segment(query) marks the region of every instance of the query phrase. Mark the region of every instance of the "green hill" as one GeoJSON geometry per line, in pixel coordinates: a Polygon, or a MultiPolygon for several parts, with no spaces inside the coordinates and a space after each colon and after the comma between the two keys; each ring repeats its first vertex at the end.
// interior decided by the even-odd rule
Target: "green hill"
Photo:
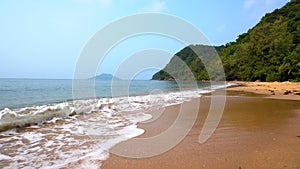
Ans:
{"type": "MultiPolygon", "coordinates": [[[[239,36],[235,42],[231,42],[219,47],[215,47],[222,61],[226,75],[226,80],[233,80],[254,81],[258,80],[263,81],[285,81],[289,80],[294,81],[300,81],[300,0],[292,0],[283,7],[265,15],[260,22],[246,33],[239,36]]],[[[218,80],[218,73],[214,73],[211,78],[209,78],[205,69],[204,64],[205,60],[200,60],[197,54],[202,56],[204,58],[214,55],[209,46],[197,45],[192,45],[185,48],[176,54],[180,59],[186,63],[194,75],[196,80],[218,80]],[[201,51],[195,53],[194,50],[201,51]]],[[[153,77],[153,79],[160,80],[166,80],[173,79],[174,75],[181,80],[187,80],[185,77],[185,69],[181,69],[176,61],[175,57],[173,57],[167,66],[162,70],[156,73],[153,77]]],[[[206,63],[205,65],[209,65],[206,69],[217,69],[213,72],[218,72],[217,68],[220,63],[212,61],[210,63],[206,63]]]]}
{"type": "MultiPolygon", "coordinates": [[[[210,79],[206,70],[212,70],[209,72],[218,72],[218,70],[212,69],[217,67],[213,65],[219,63],[214,59],[218,56],[218,52],[223,47],[216,47],[201,45],[191,45],[186,47],[179,52],[175,54],[170,61],[163,70],[160,71],[153,75],[152,79],[159,80],[171,80],[175,79],[180,80],[193,80],[194,77],[196,81],[197,80],[208,80],[210,79]],[[204,65],[204,63],[210,66],[206,67],[204,65]],[[201,60],[198,56],[202,56],[201,60]],[[193,73],[193,75],[190,74],[193,73]]],[[[214,79],[219,79],[218,74],[212,74],[214,79]]]]}

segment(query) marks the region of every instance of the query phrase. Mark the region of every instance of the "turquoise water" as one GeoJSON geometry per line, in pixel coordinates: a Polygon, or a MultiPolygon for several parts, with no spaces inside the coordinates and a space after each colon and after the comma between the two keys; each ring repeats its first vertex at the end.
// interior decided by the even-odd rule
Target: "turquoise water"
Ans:
{"type": "Polygon", "coordinates": [[[136,125],[140,122],[144,122],[153,118],[148,112],[163,110],[164,107],[189,101],[194,98],[199,98],[204,93],[210,92],[218,88],[223,88],[232,84],[220,83],[215,83],[210,86],[210,83],[198,82],[200,83],[183,82],[167,81],[114,81],[114,84],[107,80],[85,81],[79,81],[77,87],[74,91],[78,94],[73,99],[73,80],[52,80],[30,79],[0,79],[0,168],[99,168],[104,160],[109,159],[109,150],[117,144],[142,134],[145,131],[136,125]],[[87,86],[92,82],[95,84],[95,94],[87,95],[91,88],[87,86]]]}
{"type": "MultiPolygon", "coordinates": [[[[6,108],[18,108],[36,105],[39,105],[55,103],[67,101],[74,99],[83,99],[84,97],[73,98],[72,93],[72,80],[59,80],[37,79],[0,79],[0,110],[6,108]]],[[[128,81],[116,81],[116,87],[112,89],[111,85],[111,81],[105,80],[95,80],[95,94],[97,98],[112,97],[112,90],[116,91],[113,96],[128,96],[146,95],[150,94],[153,90],[158,90],[162,92],[171,92],[178,91],[179,87],[175,81],[161,81],[143,80],[130,81],[129,90],[127,86],[128,81]],[[118,92],[121,90],[118,88],[122,88],[125,92],[118,92]]],[[[210,83],[202,82],[197,84],[201,88],[206,87],[210,85],[210,83]]],[[[80,88],[82,93],[85,93],[86,88],[84,86],[80,88]]],[[[187,90],[189,87],[188,83],[185,86],[187,90]]],[[[93,96],[90,96],[91,99],[93,96]]]]}

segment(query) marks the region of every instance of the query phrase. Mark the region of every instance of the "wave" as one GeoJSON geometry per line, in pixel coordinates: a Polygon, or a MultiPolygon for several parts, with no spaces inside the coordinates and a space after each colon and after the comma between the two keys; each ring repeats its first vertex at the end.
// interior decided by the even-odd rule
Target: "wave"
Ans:
{"type": "Polygon", "coordinates": [[[141,96],[136,96],[113,98],[105,98],[95,99],[81,100],[69,101],[61,103],[50,105],[35,106],[22,108],[18,109],[12,109],[6,108],[0,111],[0,131],[4,131],[12,128],[29,126],[29,125],[42,123],[50,120],[54,118],[65,118],[71,116],[106,110],[106,111],[110,109],[116,111],[133,111],[141,109],[146,109],[155,106],[164,106],[181,103],[186,99],[186,100],[190,99],[194,97],[199,97],[200,94],[209,93],[215,90],[235,85],[236,84],[230,83],[222,85],[213,85],[208,88],[200,89],[193,91],[186,91],[156,94],[141,96]]]}
{"type": "Polygon", "coordinates": [[[50,120],[54,118],[63,118],[76,115],[84,114],[88,114],[92,112],[103,111],[134,111],[144,109],[144,110],[154,106],[166,106],[170,104],[175,104],[180,103],[184,100],[183,96],[186,98],[199,97],[198,92],[193,91],[186,91],[184,92],[176,92],[165,94],[158,94],[142,96],[123,97],[115,98],[106,98],[83,100],[78,100],[61,103],[50,105],[35,106],[22,108],[18,109],[12,109],[6,108],[0,111],[0,131],[4,131],[12,128],[28,126],[32,124],[36,124],[45,122],[50,120]]]}
{"type": "Polygon", "coordinates": [[[189,91],[165,93],[155,93],[150,95],[112,98],[104,98],[84,100],[78,100],[55,104],[51,105],[35,106],[11,110],[7,108],[0,111],[0,124],[2,131],[0,134],[0,157],[1,165],[11,168],[33,167],[40,168],[98,168],[109,156],[109,149],[115,145],[121,142],[137,136],[143,134],[144,130],[137,127],[136,123],[152,119],[152,116],[146,112],[165,107],[171,105],[178,104],[192,99],[201,97],[202,94],[214,91],[208,88],[193,91],[189,91]],[[29,126],[20,130],[11,128],[26,126],[29,126]]]}
{"type": "Polygon", "coordinates": [[[200,97],[199,93],[194,91],[180,92],[164,94],[156,94],[144,96],[93,99],[87,100],[79,100],[52,105],[36,106],[13,110],[5,109],[1,111],[1,128],[6,130],[0,133],[0,158],[2,165],[12,168],[32,167],[43,168],[98,168],[109,156],[108,150],[115,145],[121,142],[137,136],[143,134],[145,130],[137,128],[137,123],[148,120],[152,118],[151,114],[146,114],[147,110],[159,109],[161,107],[181,103],[194,97],[200,97]],[[44,121],[43,125],[32,125],[20,130],[13,129],[9,130],[6,129],[35,123],[40,123],[44,121]]]}

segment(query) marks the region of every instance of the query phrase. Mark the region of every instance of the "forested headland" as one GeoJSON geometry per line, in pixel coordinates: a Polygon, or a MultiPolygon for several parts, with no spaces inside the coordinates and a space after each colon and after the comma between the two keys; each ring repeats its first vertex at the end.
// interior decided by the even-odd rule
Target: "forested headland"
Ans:
{"type": "MultiPolygon", "coordinates": [[[[230,42],[225,45],[219,46],[214,46],[215,51],[219,56],[222,62],[227,80],[258,81],[300,81],[300,0],[292,0],[281,8],[275,10],[271,13],[266,14],[257,25],[250,29],[246,33],[239,35],[235,42],[230,42]]],[[[218,73],[213,73],[208,76],[207,70],[211,69],[211,72],[218,72],[218,68],[221,67],[218,62],[213,59],[206,63],[205,60],[199,58],[198,55],[202,55],[202,58],[208,58],[216,53],[211,51],[212,46],[196,45],[191,45],[186,47],[174,55],[184,61],[194,75],[196,80],[220,80],[218,73]]],[[[182,69],[176,58],[173,57],[165,68],[153,75],[152,79],[157,80],[173,80],[175,75],[177,80],[186,80],[185,73],[186,69],[182,69]]]]}

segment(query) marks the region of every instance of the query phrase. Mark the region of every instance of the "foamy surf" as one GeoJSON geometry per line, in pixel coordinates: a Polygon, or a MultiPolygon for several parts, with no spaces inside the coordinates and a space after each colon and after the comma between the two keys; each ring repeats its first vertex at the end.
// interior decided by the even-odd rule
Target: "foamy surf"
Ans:
{"type": "Polygon", "coordinates": [[[198,89],[200,90],[155,94],[151,95],[111,98],[105,98],[85,100],[80,100],[50,105],[36,106],[17,109],[3,109],[0,113],[0,125],[3,132],[0,133],[0,160],[2,168],[100,168],[103,161],[109,157],[109,149],[115,145],[144,133],[144,130],[137,127],[137,123],[151,119],[153,117],[145,112],[157,109],[191,100],[191,99],[201,97],[201,94],[213,91],[209,89],[198,89]],[[28,126],[21,128],[14,128],[14,127],[28,126]]]}
{"type": "Polygon", "coordinates": [[[173,104],[178,104],[195,97],[200,97],[199,92],[195,91],[188,91],[184,92],[176,92],[165,94],[159,94],[143,96],[92,99],[88,100],[79,100],[51,105],[35,106],[12,110],[6,108],[0,112],[0,125],[2,130],[9,128],[20,127],[30,125],[24,128],[12,129],[0,133],[0,143],[1,165],[4,168],[22,168],[26,167],[41,168],[59,168],[63,167],[72,168],[99,168],[103,160],[107,159],[109,154],[108,151],[114,145],[142,134],[145,130],[137,128],[137,123],[142,121],[149,120],[151,115],[144,113],[151,109],[167,106],[173,104]]]}
{"type": "Polygon", "coordinates": [[[171,104],[175,104],[182,103],[183,99],[188,99],[194,97],[198,97],[199,91],[186,91],[184,92],[174,92],[166,94],[158,94],[142,96],[125,97],[113,98],[105,98],[85,100],[76,100],[72,102],[66,102],[57,104],[27,107],[18,109],[12,109],[6,108],[0,111],[0,131],[4,131],[13,128],[18,127],[22,127],[30,125],[48,121],[54,118],[63,118],[76,115],[87,114],[93,112],[100,111],[104,112],[117,111],[129,111],[144,110],[150,108],[154,106],[166,106],[171,104]]]}

